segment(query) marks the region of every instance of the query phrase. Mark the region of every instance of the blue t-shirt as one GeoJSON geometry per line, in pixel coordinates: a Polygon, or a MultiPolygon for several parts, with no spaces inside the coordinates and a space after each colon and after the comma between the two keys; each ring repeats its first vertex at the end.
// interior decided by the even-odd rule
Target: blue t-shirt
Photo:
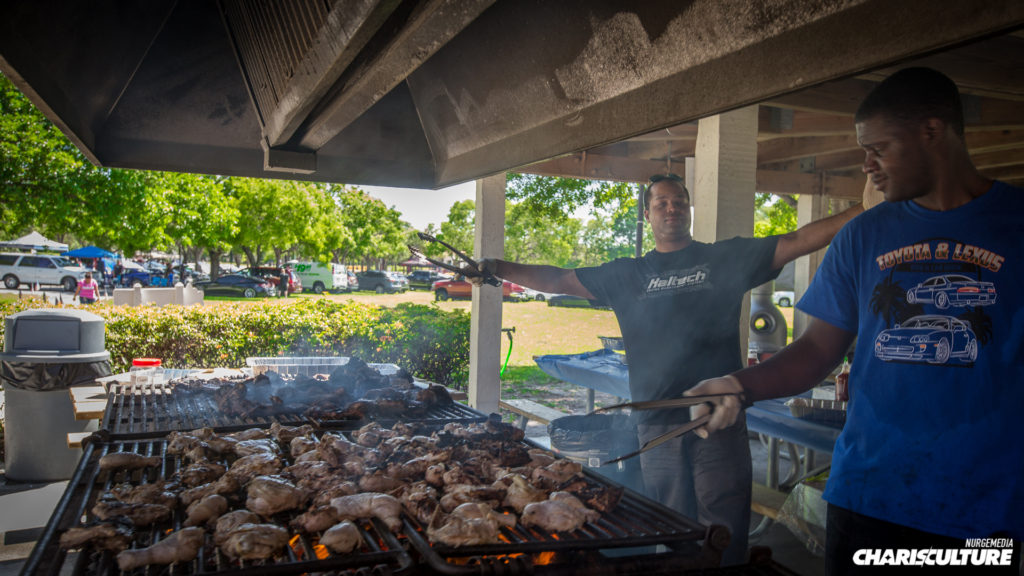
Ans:
{"type": "Polygon", "coordinates": [[[797,306],[804,312],[859,336],[850,377],[850,401],[847,423],[835,447],[832,471],[824,496],[829,503],[875,518],[957,538],[982,537],[1001,531],[1024,539],[1024,441],[1018,421],[1024,414],[1024,191],[997,181],[987,193],[957,209],[941,212],[926,210],[912,201],[882,204],[852,220],[836,236],[806,295],[797,306]]]}

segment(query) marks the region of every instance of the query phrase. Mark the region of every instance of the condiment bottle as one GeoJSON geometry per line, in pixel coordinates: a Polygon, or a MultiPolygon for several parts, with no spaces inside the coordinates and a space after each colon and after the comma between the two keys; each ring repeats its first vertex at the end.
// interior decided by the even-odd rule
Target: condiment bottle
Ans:
{"type": "Polygon", "coordinates": [[[835,377],[835,397],[836,401],[849,401],[849,382],[850,366],[847,358],[845,358],[839,374],[835,377]]]}
{"type": "Polygon", "coordinates": [[[162,379],[163,370],[162,367],[162,360],[158,358],[135,358],[132,362],[132,366],[130,370],[130,378],[131,384],[145,386],[153,384],[162,379]]]}

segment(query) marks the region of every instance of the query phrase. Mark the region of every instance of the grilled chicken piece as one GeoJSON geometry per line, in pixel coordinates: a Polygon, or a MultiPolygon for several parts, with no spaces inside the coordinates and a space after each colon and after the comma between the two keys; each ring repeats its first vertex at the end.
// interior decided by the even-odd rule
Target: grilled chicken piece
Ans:
{"type": "Polygon", "coordinates": [[[442,527],[436,528],[428,526],[427,533],[429,538],[434,542],[456,547],[466,545],[476,545],[500,542],[500,527],[513,527],[517,521],[515,515],[497,513],[489,505],[478,503],[466,503],[457,507],[448,517],[442,527]]]}
{"type": "Polygon", "coordinates": [[[247,496],[246,507],[250,510],[267,518],[283,511],[301,508],[307,499],[307,494],[285,479],[277,476],[258,476],[251,481],[247,488],[247,496]]]}
{"type": "Polygon", "coordinates": [[[443,487],[444,483],[443,475],[446,469],[445,464],[437,464],[428,466],[424,473],[424,478],[426,482],[433,486],[438,488],[443,487]]]}
{"type": "Polygon", "coordinates": [[[289,444],[290,453],[293,458],[297,458],[302,455],[317,449],[319,442],[316,438],[306,437],[296,437],[291,440],[289,444]]]}
{"type": "Polygon", "coordinates": [[[244,485],[257,476],[277,474],[281,469],[283,465],[280,459],[275,455],[267,453],[255,453],[237,459],[236,461],[232,463],[226,475],[232,477],[237,480],[240,484],[244,485]]]}
{"type": "Polygon", "coordinates": [[[600,514],[587,508],[576,498],[570,494],[563,492],[553,492],[547,501],[531,503],[525,506],[522,516],[522,522],[524,526],[536,526],[548,532],[571,532],[577,530],[589,521],[595,521],[600,518],[600,514]]]}
{"type": "Polygon", "coordinates": [[[243,441],[259,439],[266,439],[271,437],[267,430],[259,428],[252,428],[245,430],[223,436],[238,441],[243,441]]]}
{"type": "Polygon", "coordinates": [[[331,505],[320,505],[313,508],[294,518],[288,525],[297,530],[307,533],[313,533],[320,532],[331,527],[338,522],[338,518],[337,511],[331,505]]]}
{"type": "Polygon", "coordinates": [[[356,443],[362,446],[369,447],[377,447],[385,440],[395,437],[399,433],[383,428],[378,422],[372,422],[357,430],[352,436],[356,443]]]}
{"type": "Polygon", "coordinates": [[[430,523],[436,512],[439,505],[438,499],[439,494],[436,488],[423,481],[406,486],[403,490],[399,498],[403,505],[407,513],[417,519],[420,523],[425,525],[430,523]]]}
{"type": "Polygon", "coordinates": [[[380,462],[381,454],[376,450],[358,445],[337,434],[324,434],[321,438],[318,449],[321,459],[336,467],[342,466],[345,462],[355,459],[359,460],[367,466],[375,466],[380,462]]]}
{"type": "Polygon", "coordinates": [[[158,522],[169,520],[171,516],[171,509],[161,504],[135,503],[125,503],[117,501],[101,500],[94,505],[92,512],[99,520],[111,520],[115,518],[124,518],[136,527],[148,526],[158,522]]]}
{"type": "Polygon", "coordinates": [[[224,475],[226,471],[226,467],[217,463],[209,461],[200,461],[193,463],[186,467],[181,469],[176,473],[182,484],[189,487],[194,487],[214,481],[224,475]]]}
{"type": "Polygon", "coordinates": [[[271,524],[257,524],[248,523],[240,525],[229,533],[220,548],[226,555],[235,560],[253,560],[264,559],[279,555],[287,544],[289,539],[289,532],[284,528],[271,524]]]}
{"type": "Polygon", "coordinates": [[[73,549],[82,547],[90,544],[98,549],[118,552],[127,549],[130,544],[133,534],[131,525],[118,522],[102,522],[90,526],[70,528],[60,536],[59,544],[62,549],[73,549]]]}
{"type": "Polygon", "coordinates": [[[139,454],[128,452],[118,452],[116,453],[108,453],[99,459],[99,470],[115,471],[116,470],[134,470],[149,467],[159,467],[163,461],[163,457],[157,456],[147,457],[139,454]]]}
{"type": "Polygon", "coordinates": [[[534,483],[545,487],[556,488],[574,478],[578,477],[582,478],[582,464],[565,459],[559,459],[546,466],[535,468],[533,472],[532,479],[534,483]]]}
{"type": "Polygon", "coordinates": [[[274,422],[270,428],[270,434],[275,439],[283,446],[287,446],[296,438],[311,436],[314,431],[313,427],[308,424],[293,427],[281,425],[279,422],[274,422]]]}
{"type": "Polygon", "coordinates": [[[531,459],[527,466],[533,468],[547,466],[556,461],[556,458],[546,451],[539,449],[529,449],[528,453],[531,459]]]}
{"type": "Polygon", "coordinates": [[[128,571],[143,566],[154,564],[159,564],[163,565],[191,561],[196,557],[203,544],[205,534],[202,528],[194,527],[188,527],[173,533],[163,540],[151,546],[135,550],[125,550],[116,555],[118,566],[121,571],[128,571]]]}
{"type": "Polygon", "coordinates": [[[219,518],[216,523],[214,533],[214,543],[219,547],[224,543],[231,532],[243,524],[257,524],[261,522],[260,516],[246,509],[242,509],[226,513],[219,518]]]}
{"type": "Polygon", "coordinates": [[[180,496],[181,503],[186,506],[190,505],[194,502],[200,500],[204,497],[211,494],[219,494],[224,496],[233,498],[236,493],[242,488],[239,483],[233,476],[225,475],[216,481],[208,483],[183,491],[180,496]]]}
{"type": "Polygon", "coordinates": [[[412,459],[402,464],[393,463],[387,467],[387,474],[393,478],[402,479],[410,478],[416,476],[422,476],[430,466],[447,461],[450,457],[450,451],[438,451],[440,452],[430,453],[412,459]]]}
{"type": "Polygon", "coordinates": [[[276,456],[280,453],[280,449],[276,443],[272,439],[266,438],[261,439],[240,440],[234,447],[234,452],[240,457],[247,456],[253,454],[262,453],[276,456]]]}
{"type": "Polygon", "coordinates": [[[228,503],[225,497],[218,494],[210,494],[198,501],[194,502],[186,510],[187,517],[182,525],[186,526],[201,526],[220,517],[228,510],[228,503]]]}
{"type": "Polygon", "coordinates": [[[542,502],[548,499],[548,492],[541,489],[536,488],[526,480],[526,478],[519,474],[508,474],[496,482],[496,485],[502,485],[506,487],[507,491],[504,499],[501,505],[511,507],[521,514],[526,505],[535,502],[542,502]]]}
{"type": "Polygon", "coordinates": [[[317,493],[328,490],[343,481],[339,472],[333,469],[326,462],[318,461],[316,462],[300,462],[281,471],[283,476],[294,478],[296,486],[312,493],[317,493]]]}
{"type": "Polygon", "coordinates": [[[222,435],[217,433],[211,428],[204,428],[193,431],[193,435],[202,440],[214,450],[222,455],[230,455],[234,453],[234,449],[239,439],[229,435],[222,435]]]}
{"type": "MultiPolygon", "coordinates": [[[[321,491],[317,492],[312,502],[312,506],[329,505],[334,498],[345,496],[353,495],[359,492],[359,488],[352,482],[345,481],[321,491]]],[[[303,485],[300,481],[299,486],[303,485]]]]}
{"type": "Polygon", "coordinates": [[[404,485],[403,481],[386,475],[383,471],[378,470],[370,474],[365,475],[359,478],[358,483],[360,490],[364,492],[389,492],[404,485]]]}
{"type": "Polygon", "coordinates": [[[346,554],[351,552],[360,546],[363,542],[362,536],[358,528],[352,522],[344,521],[329,528],[320,538],[319,543],[325,545],[332,551],[336,553],[346,554]]]}
{"type": "Polygon", "coordinates": [[[445,487],[445,492],[440,501],[442,508],[447,512],[451,512],[460,505],[469,502],[480,502],[488,504],[493,508],[498,506],[504,499],[506,495],[506,488],[502,486],[476,485],[464,484],[445,487]]]}
{"type": "Polygon", "coordinates": [[[141,503],[160,504],[172,509],[176,508],[178,504],[178,495],[166,489],[164,482],[149,483],[136,486],[127,483],[123,483],[115,486],[108,493],[119,501],[126,503],[141,503]]]}
{"type": "Polygon", "coordinates": [[[397,532],[401,527],[401,503],[395,497],[385,494],[368,492],[332,499],[331,504],[337,512],[339,520],[348,520],[365,519],[376,517],[382,520],[392,532],[397,532]]]}

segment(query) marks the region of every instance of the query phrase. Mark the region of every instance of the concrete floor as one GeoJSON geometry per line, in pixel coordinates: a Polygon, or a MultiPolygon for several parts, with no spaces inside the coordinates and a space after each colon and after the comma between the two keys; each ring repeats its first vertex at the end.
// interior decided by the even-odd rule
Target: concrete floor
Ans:
{"type": "MultiPolygon", "coordinates": [[[[54,507],[66,488],[67,482],[43,484],[26,484],[9,482],[0,474],[0,576],[14,576],[18,574],[34,543],[47,523],[54,507]]],[[[769,547],[776,562],[803,576],[816,576],[824,574],[823,559],[810,553],[798,539],[784,526],[774,523],[757,541],[752,541],[751,545],[769,547]]],[[[751,447],[755,481],[764,479],[767,460],[767,452],[758,439],[751,439],[751,447]]],[[[544,429],[531,426],[530,435],[543,442],[546,438],[544,429]]],[[[780,477],[785,477],[790,464],[787,459],[780,459],[780,477]]],[[[760,516],[755,514],[752,520],[752,528],[760,522],[760,516]]],[[[818,465],[829,457],[818,455],[818,465]]]]}

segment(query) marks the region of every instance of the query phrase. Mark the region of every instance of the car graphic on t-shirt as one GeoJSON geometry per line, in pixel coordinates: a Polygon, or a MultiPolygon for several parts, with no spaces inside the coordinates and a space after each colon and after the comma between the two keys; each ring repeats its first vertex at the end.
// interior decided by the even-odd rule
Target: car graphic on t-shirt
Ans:
{"type": "Polygon", "coordinates": [[[957,307],[985,305],[995,304],[996,298],[996,291],[992,282],[986,282],[976,281],[964,275],[956,274],[947,274],[933,277],[908,290],[906,297],[908,303],[931,303],[943,311],[951,305],[957,307]]]}
{"type": "Polygon", "coordinates": [[[976,336],[968,322],[951,316],[935,315],[918,315],[892,328],[884,330],[875,338],[875,357],[885,361],[905,361],[935,364],[945,364],[951,359],[957,359],[962,362],[973,363],[977,357],[978,347],[976,336]]]}

